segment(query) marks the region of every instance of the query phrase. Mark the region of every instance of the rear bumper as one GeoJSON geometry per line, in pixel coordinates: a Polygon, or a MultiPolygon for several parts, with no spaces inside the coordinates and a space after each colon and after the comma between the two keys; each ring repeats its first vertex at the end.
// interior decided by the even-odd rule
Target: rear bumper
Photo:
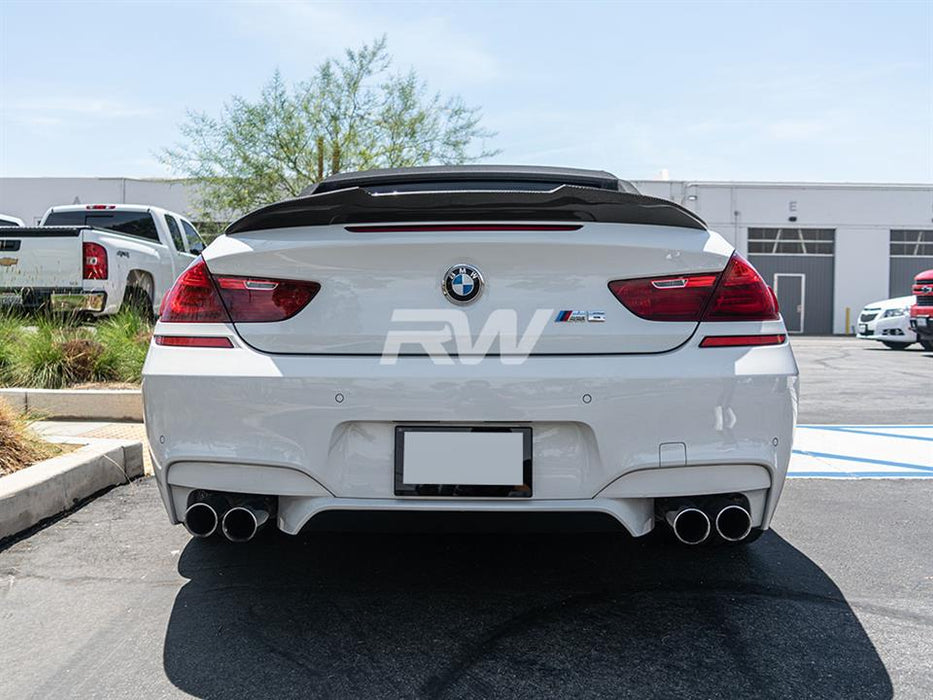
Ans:
{"type": "Polygon", "coordinates": [[[0,297],[5,305],[33,309],[48,307],[56,311],[80,311],[101,312],[106,308],[107,296],[106,290],[88,290],[73,288],[25,288],[23,289],[0,289],[0,297]]]}
{"type": "Polygon", "coordinates": [[[377,357],[267,356],[239,344],[234,350],[152,346],[144,371],[143,389],[147,426],[159,488],[171,520],[177,523],[194,488],[278,496],[278,527],[294,534],[314,515],[329,510],[392,510],[548,512],[599,512],[611,515],[637,536],[654,527],[654,498],[740,492],[748,496],[755,526],[767,527],[781,491],[789,459],[797,405],[797,368],[789,346],[698,349],[696,337],[678,350],[656,355],[569,357],[532,357],[520,365],[503,365],[494,357],[475,365],[437,366],[427,358],[400,358],[396,365],[380,365],[377,357]],[[406,498],[394,496],[394,426],[437,423],[448,425],[495,423],[533,428],[533,497],[525,499],[406,498]]]}

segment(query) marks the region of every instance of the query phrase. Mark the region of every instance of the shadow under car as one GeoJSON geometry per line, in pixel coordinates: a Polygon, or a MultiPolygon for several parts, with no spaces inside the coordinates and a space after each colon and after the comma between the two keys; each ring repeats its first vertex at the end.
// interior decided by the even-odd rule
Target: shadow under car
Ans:
{"type": "Polygon", "coordinates": [[[305,533],[295,538],[268,531],[245,545],[233,546],[222,540],[191,540],[180,557],[179,572],[189,580],[176,597],[164,643],[164,668],[173,685],[196,696],[523,697],[561,696],[666,697],[892,697],[892,684],[877,652],[838,588],[815,564],[772,530],[748,547],[694,548],[668,547],[618,534],[305,533]]]}

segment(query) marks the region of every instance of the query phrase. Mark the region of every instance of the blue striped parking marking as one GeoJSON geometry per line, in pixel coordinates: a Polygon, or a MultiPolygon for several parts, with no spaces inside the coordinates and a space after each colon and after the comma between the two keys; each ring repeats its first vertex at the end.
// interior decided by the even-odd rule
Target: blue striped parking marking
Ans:
{"type": "MultiPolygon", "coordinates": [[[[800,426],[800,427],[817,430],[821,430],[843,432],[858,434],[876,435],[901,439],[907,439],[933,442],[933,437],[920,436],[916,435],[903,435],[892,433],[838,426],[800,426]]],[[[916,426],[919,427],[928,427],[926,426],[916,426]]],[[[903,429],[904,425],[899,427],[903,429]]]]}
{"type": "Polygon", "coordinates": [[[933,425],[800,425],[797,431],[788,476],[794,478],[933,478],[933,425]],[[904,435],[896,431],[908,431],[904,435]]]}
{"type": "Polygon", "coordinates": [[[826,459],[847,461],[886,466],[901,467],[910,469],[933,472],[933,466],[927,466],[908,463],[890,461],[827,453],[798,450],[793,450],[792,453],[826,459]]]}
{"type": "Polygon", "coordinates": [[[787,475],[792,478],[834,478],[847,479],[870,478],[933,478],[933,473],[918,472],[908,475],[892,475],[891,472],[863,472],[851,473],[829,472],[808,472],[802,471],[787,475]]]}

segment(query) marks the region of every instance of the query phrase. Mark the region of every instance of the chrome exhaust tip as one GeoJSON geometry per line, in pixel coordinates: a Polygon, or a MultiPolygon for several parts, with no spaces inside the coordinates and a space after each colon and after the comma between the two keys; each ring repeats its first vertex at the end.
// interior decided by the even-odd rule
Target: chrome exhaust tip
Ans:
{"type": "Polygon", "coordinates": [[[731,542],[737,542],[742,540],[750,534],[752,526],[750,512],[741,505],[731,504],[720,509],[715,518],[715,527],[718,534],[722,539],[731,542]]]}
{"type": "Polygon", "coordinates": [[[252,539],[263,525],[267,522],[269,515],[268,511],[258,508],[254,508],[247,505],[239,505],[228,510],[225,514],[222,521],[222,530],[227,539],[233,542],[246,542],[252,539]]]}
{"type": "Polygon", "coordinates": [[[210,504],[203,501],[199,501],[189,506],[185,512],[183,521],[186,529],[192,536],[200,538],[205,538],[209,537],[215,533],[219,524],[220,520],[217,510],[210,504]]]}
{"type": "Polygon", "coordinates": [[[709,517],[701,509],[691,506],[684,506],[677,510],[667,511],[665,517],[675,536],[681,543],[688,545],[699,545],[707,540],[711,531],[711,523],[709,517]]]}

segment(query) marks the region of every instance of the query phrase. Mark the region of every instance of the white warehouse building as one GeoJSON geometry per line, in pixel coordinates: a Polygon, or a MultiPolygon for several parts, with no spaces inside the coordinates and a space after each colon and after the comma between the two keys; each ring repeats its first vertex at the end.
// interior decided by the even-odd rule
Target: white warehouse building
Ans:
{"type": "MultiPolygon", "coordinates": [[[[914,274],[933,267],[933,185],[633,181],[646,194],[669,199],[690,208],[746,255],[774,288],[790,331],[810,334],[851,333],[859,311],[868,302],[908,294],[914,274]]],[[[28,224],[36,224],[49,206],[76,203],[124,203],[149,204],[176,211],[197,221],[196,192],[192,181],[118,178],[0,178],[0,213],[21,217],[28,224]]]]}

